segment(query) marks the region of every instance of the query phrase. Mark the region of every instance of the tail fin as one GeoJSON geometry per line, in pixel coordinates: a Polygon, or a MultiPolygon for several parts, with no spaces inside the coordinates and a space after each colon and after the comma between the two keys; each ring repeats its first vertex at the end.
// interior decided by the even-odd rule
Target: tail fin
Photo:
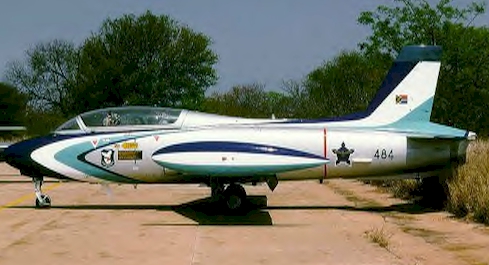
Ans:
{"type": "Polygon", "coordinates": [[[402,49],[388,73],[380,88],[367,109],[367,119],[382,124],[388,124],[399,121],[424,121],[429,122],[431,114],[441,63],[440,64],[442,50],[440,46],[407,46],[402,49]]]}

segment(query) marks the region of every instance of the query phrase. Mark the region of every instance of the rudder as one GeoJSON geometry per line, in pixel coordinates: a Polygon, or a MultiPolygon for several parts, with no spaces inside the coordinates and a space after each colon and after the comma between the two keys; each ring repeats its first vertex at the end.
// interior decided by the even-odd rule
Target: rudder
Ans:
{"type": "Polygon", "coordinates": [[[442,50],[440,46],[405,46],[398,55],[382,84],[379,90],[367,108],[368,115],[366,119],[382,124],[388,124],[399,121],[413,121],[417,122],[424,121],[429,122],[441,64],[441,58],[442,50]]]}

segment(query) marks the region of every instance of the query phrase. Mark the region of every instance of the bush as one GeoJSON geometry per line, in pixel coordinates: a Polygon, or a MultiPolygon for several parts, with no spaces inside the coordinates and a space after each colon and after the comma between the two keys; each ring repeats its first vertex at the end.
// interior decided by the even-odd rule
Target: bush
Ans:
{"type": "Polygon", "coordinates": [[[52,112],[42,111],[37,112],[33,111],[28,114],[26,118],[27,134],[31,137],[39,136],[44,135],[49,133],[55,129],[60,125],[68,119],[58,114],[52,112]]]}
{"type": "Polygon", "coordinates": [[[467,159],[467,163],[459,167],[456,171],[453,178],[448,185],[450,196],[448,204],[448,210],[456,215],[460,217],[467,217],[475,221],[489,224],[489,141],[485,140],[478,140],[469,144],[467,159]]]}

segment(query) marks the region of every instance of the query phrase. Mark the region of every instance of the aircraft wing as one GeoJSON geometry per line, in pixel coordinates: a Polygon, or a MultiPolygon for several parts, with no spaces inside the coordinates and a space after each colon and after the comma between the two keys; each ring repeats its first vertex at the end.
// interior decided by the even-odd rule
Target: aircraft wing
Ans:
{"type": "Polygon", "coordinates": [[[7,147],[8,149],[8,146],[12,143],[0,143],[0,162],[4,162],[5,160],[4,152],[7,147]]]}
{"type": "MultiPolygon", "coordinates": [[[[0,132],[11,131],[25,131],[26,129],[26,127],[22,126],[0,126],[0,132]]],[[[5,162],[5,158],[4,153],[5,149],[6,149],[12,144],[14,143],[10,142],[0,142],[0,162],[5,162]]]]}
{"type": "Polygon", "coordinates": [[[475,140],[477,136],[475,132],[468,131],[430,122],[428,123],[423,123],[409,122],[411,123],[399,124],[393,124],[387,127],[383,130],[387,131],[391,131],[400,133],[404,133],[408,138],[413,139],[450,139],[455,140],[460,139],[475,140]]]}

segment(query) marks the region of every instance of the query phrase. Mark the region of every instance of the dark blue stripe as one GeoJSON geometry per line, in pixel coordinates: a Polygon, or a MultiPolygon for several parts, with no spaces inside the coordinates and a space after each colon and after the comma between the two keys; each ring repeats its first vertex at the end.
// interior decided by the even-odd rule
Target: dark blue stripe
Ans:
{"type": "Polygon", "coordinates": [[[156,151],[153,155],[181,152],[234,152],[253,153],[260,154],[277,155],[301,157],[319,159],[325,160],[324,157],[301,151],[285,148],[268,145],[265,145],[250,143],[216,141],[204,141],[202,142],[196,142],[177,144],[165,147],[156,151]]]}
{"type": "Polygon", "coordinates": [[[389,71],[380,88],[367,108],[367,113],[370,114],[383,102],[386,98],[404,79],[411,71],[417,65],[418,61],[396,61],[393,65],[389,71]]]}

